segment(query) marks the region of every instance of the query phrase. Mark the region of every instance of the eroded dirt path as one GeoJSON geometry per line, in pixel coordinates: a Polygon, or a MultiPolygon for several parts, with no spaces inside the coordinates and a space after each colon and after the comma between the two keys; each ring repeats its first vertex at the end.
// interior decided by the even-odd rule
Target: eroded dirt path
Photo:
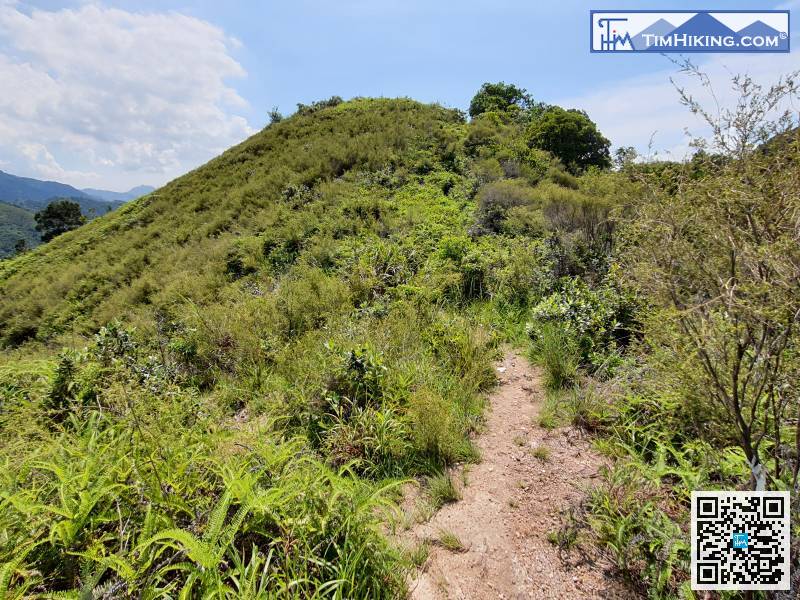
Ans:
{"type": "Polygon", "coordinates": [[[538,425],[538,415],[545,399],[539,373],[523,358],[509,353],[498,365],[499,385],[490,397],[486,428],[477,441],[482,453],[482,463],[470,467],[464,487],[457,472],[452,479],[460,481],[462,500],[443,507],[429,522],[414,525],[407,533],[413,542],[439,539],[443,530],[453,532],[464,545],[464,552],[454,552],[436,544],[432,545],[429,557],[410,584],[410,598],[417,600],[439,599],[630,598],[634,595],[606,573],[608,566],[594,562],[568,565],[559,556],[559,549],[548,541],[548,534],[559,527],[561,510],[578,504],[586,489],[599,483],[599,471],[604,462],[580,432],[570,427],[545,430],[538,425]]]}

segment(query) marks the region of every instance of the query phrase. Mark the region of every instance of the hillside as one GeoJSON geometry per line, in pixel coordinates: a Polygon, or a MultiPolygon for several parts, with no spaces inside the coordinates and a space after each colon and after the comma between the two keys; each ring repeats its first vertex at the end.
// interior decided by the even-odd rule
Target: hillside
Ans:
{"type": "MultiPolygon", "coordinates": [[[[37,209],[29,209],[11,204],[0,202],[0,258],[11,256],[15,251],[15,246],[20,239],[26,240],[27,249],[33,248],[41,244],[41,234],[36,228],[35,214],[51,202],[61,198],[52,198],[37,209]]],[[[92,198],[66,198],[81,205],[81,212],[87,220],[92,220],[109,212],[121,204],[116,201],[110,203],[92,198]]],[[[38,206],[39,203],[27,202],[28,205],[38,206]]]]}
{"type": "MultiPolygon", "coordinates": [[[[191,173],[172,182],[154,194],[61,237],[23,259],[1,266],[5,301],[0,317],[0,328],[6,340],[34,335],[47,339],[66,331],[90,332],[114,317],[170,305],[182,298],[207,304],[242,286],[230,274],[230,262],[240,261],[244,274],[258,267],[273,277],[296,259],[301,250],[319,244],[331,246],[362,231],[375,235],[411,210],[410,191],[424,193],[412,203],[419,210],[442,212],[448,226],[466,222],[470,212],[453,201],[442,205],[444,184],[439,165],[465,125],[454,112],[403,101],[358,101],[275,125],[191,173]],[[263,256],[270,232],[275,238],[275,256],[263,256]],[[373,172],[383,173],[389,185],[370,181],[373,172]],[[38,286],[37,277],[53,282],[45,291],[38,286]],[[24,335],[14,323],[24,323],[24,335]]],[[[461,178],[452,180],[459,192],[468,183],[461,178]]],[[[429,228],[431,223],[419,223],[417,228],[429,228]]]]}
{"type": "Polygon", "coordinates": [[[34,219],[34,213],[23,208],[0,202],[0,258],[13,255],[15,245],[20,239],[24,239],[29,249],[40,243],[40,235],[35,229],[36,223],[34,219]]]}
{"type": "MultiPolygon", "coordinates": [[[[746,148],[733,159],[702,153],[689,163],[621,164],[610,170],[609,144],[585,113],[538,104],[523,90],[502,83],[484,85],[470,104],[470,121],[462,112],[406,99],[332,99],[308,105],[154,192],[0,265],[0,581],[17,597],[83,590],[98,597],[403,598],[411,577],[434,565],[426,586],[453,561],[465,572],[485,555],[450,561],[445,553],[472,552],[448,531],[430,532],[450,516],[480,511],[473,525],[500,523],[516,536],[519,523],[539,522],[534,547],[549,546],[524,567],[536,574],[541,556],[565,562],[547,573],[567,573],[571,563],[601,554],[616,566],[608,589],[630,589],[630,596],[676,597],[687,588],[690,490],[754,487],[752,464],[762,464],[775,488],[795,485],[800,462],[788,446],[795,438],[800,262],[796,215],[800,213],[800,153],[792,140],[765,153],[746,148]],[[568,436],[593,436],[607,456],[571,457],[578,447],[568,436]],[[409,478],[419,484],[416,509],[402,518],[397,511],[409,478]],[[468,494],[470,466],[484,459],[498,461],[474,472],[494,474],[468,494]],[[559,472],[585,475],[592,489],[578,490],[554,476],[559,472]],[[412,547],[397,546],[399,531],[412,531],[412,547]],[[439,509],[464,497],[464,504],[434,519],[439,509]],[[495,402],[494,421],[485,422],[486,401],[495,402]],[[514,438],[491,445],[513,423],[514,438]],[[741,398],[739,420],[726,398],[741,398]],[[486,498],[501,485],[503,503],[486,498]]],[[[509,556],[524,556],[531,544],[505,540],[509,556]]],[[[593,591],[574,580],[562,589],[593,591]]],[[[598,578],[596,563],[584,572],[598,578]]]]}

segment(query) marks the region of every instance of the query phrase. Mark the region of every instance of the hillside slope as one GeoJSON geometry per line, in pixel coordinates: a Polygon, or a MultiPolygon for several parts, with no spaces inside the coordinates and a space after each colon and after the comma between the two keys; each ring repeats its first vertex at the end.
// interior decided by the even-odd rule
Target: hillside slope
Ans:
{"type": "Polygon", "coordinates": [[[29,248],[37,245],[40,241],[40,235],[35,229],[36,223],[34,217],[34,213],[23,208],[0,202],[0,258],[12,255],[14,251],[14,247],[18,240],[23,239],[29,248]]]}
{"type": "MultiPolygon", "coordinates": [[[[399,216],[403,209],[397,200],[387,205],[387,189],[370,183],[368,173],[386,169],[385,177],[420,176],[448,157],[448,148],[464,125],[455,112],[406,101],[363,100],[326,109],[274,125],[193,172],[178,179],[153,194],[63,236],[22,259],[0,266],[3,306],[0,312],[0,329],[4,340],[16,342],[36,335],[46,339],[70,329],[88,331],[113,318],[147,304],[166,305],[181,297],[206,303],[231,284],[226,273],[231,253],[240,253],[249,268],[263,262],[261,232],[269,228],[279,229],[296,252],[312,234],[318,239],[339,238],[364,225],[378,230],[382,211],[399,216]],[[337,215],[321,229],[316,222],[322,213],[337,215]],[[401,173],[392,173],[394,166],[402,164],[401,173]],[[46,290],[39,284],[48,280],[46,290]]],[[[442,181],[428,193],[441,196],[442,181]]]]}
{"type": "Polygon", "coordinates": [[[144,591],[150,597],[194,596],[221,589],[227,597],[402,598],[411,562],[380,534],[399,478],[424,476],[432,504],[446,466],[480,460],[473,436],[480,426],[486,393],[495,384],[499,342],[521,336],[527,309],[558,288],[560,277],[585,267],[602,271],[609,201],[619,183],[612,174],[596,172],[575,179],[545,152],[531,148],[520,138],[529,114],[492,114],[467,123],[460,112],[406,100],[333,100],[309,105],[163,188],[0,265],[0,479],[0,564],[10,565],[11,585],[19,595],[90,589],[112,598],[144,591]]]}

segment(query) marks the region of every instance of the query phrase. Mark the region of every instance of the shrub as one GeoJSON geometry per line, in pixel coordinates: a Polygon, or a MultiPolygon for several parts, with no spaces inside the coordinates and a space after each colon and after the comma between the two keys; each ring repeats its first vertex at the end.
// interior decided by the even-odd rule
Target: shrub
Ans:
{"type": "Polygon", "coordinates": [[[488,275],[488,285],[490,293],[498,303],[524,307],[540,300],[543,296],[551,291],[555,283],[552,274],[552,266],[546,246],[539,241],[518,240],[509,244],[507,255],[502,257],[502,266],[491,269],[488,275]]]}
{"type": "Polygon", "coordinates": [[[430,457],[435,464],[449,464],[455,462],[459,457],[463,443],[463,432],[453,405],[440,395],[426,387],[412,393],[408,400],[407,412],[416,451],[424,459],[430,457]]]}
{"type": "Polygon", "coordinates": [[[545,372],[545,386],[553,390],[562,389],[575,382],[579,360],[579,354],[578,345],[573,336],[565,327],[557,323],[545,323],[541,324],[536,333],[536,340],[532,347],[531,358],[543,367],[545,372]]]}
{"type": "Polygon", "coordinates": [[[65,351],[60,354],[56,370],[45,407],[51,414],[52,418],[59,420],[63,419],[66,412],[70,410],[75,399],[76,389],[76,385],[75,378],[77,370],[75,362],[75,358],[69,351],[65,351]]]}
{"type": "Polygon", "coordinates": [[[361,475],[373,477],[401,476],[408,460],[411,446],[409,429],[404,420],[391,408],[375,409],[370,407],[364,408],[345,398],[334,402],[331,413],[327,417],[329,422],[325,423],[323,448],[326,455],[333,466],[338,467],[348,465],[361,475]]]}
{"type": "Polygon", "coordinates": [[[319,269],[300,266],[285,277],[274,299],[274,318],[279,332],[286,338],[292,337],[319,326],[328,318],[336,313],[341,308],[349,304],[349,289],[340,279],[327,275],[319,269]]]}
{"type": "Polygon", "coordinates": [[[562,280],[561,290],[546,297],[530,311],[531,320],[527,327],[530,337],[535,340],[539,337],[540,326],[544,323],[557,323],[576,341],[580,359],[597,368],[620,346],[628,343],[634,322],[634,300],[621,294],[615,287],[607,284],[595,290],[591,289],[580,279],[570,278],[562,280]]]}
{"type": "Polygon", "coordinates": [[[548,168],[546,176],[549,180],[558,185],[567,188],[577,190],[579,187],[578,179],[573,175],[564,170],[560,164],[557,166],[552,166],[548,168]]]}
{"type": "Polygon", "coordinates": [[[338,96],[332,96],[328,99],[313,102],[309,105],[298,103],[297,106],[297,114],[307,116],[325,108],[329,108],[337,106],[343,102],[342,98],[338,96]]]}
{"type": "Polygon", "coordinates": [[[344,363],[339,371],[328,385],[328,391],[332,393],[349,399],[354,405],[363,407],[378,404],[382,401],[384,393],[384,384],[388,368],[383,364],[380,354],[368,347],[358,347],[346,353],[344,359],[344,363]]]}
{"type": "Polygon", "coordinates": [[[533,205],[536,201],[536,197],[531,187],[526,183],[520,180],[504,180],[485,185],[478,193],[478,203],[476,220],[482,230],[491,233],[499,233],[502,229],[502,225],[509,209],[513,207],[533,205]]]}

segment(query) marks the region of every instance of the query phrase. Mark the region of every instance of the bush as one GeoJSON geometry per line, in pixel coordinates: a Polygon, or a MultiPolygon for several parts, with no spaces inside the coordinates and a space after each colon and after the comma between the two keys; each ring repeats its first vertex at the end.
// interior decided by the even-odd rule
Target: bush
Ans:
{"type": "Polygon", "coordinates": [[[286,338],[292,337],[319,326],[327,319],[349,304],[349,289],[340,279],[327,275],[321,270],[309,267],[298,267],[284,279],[274,299],[273,312],[278,331],[286,338]]]}
{"type": "Polygon", "coordinates": [[[555,283],[552,273],[552,266],[546,246],[539,241],[516,240],[510,243],[506,255],[502,257],[501,266],[492,268],[488,274],[489,288],[491,295],[499,304],[526,307],[532,303],[537,302],[545,295],[551,291],[555,283]]]}
{"type": "Polygon", "coordinates": [[[325,108],[329,108],[337,106],[343,102],[342,98],[338,96],[333,96],[326,100],[315,101],[308,105],[301,103],[297,103],[297,114],[307,116],[325,108]]]}
{"type": "Polygon", "coordinates": [[[545,323],[557,323],[576,340],[579,357],[584,362],[595,368],[602,364],[621,347],[630,341],[631,331],[634,326],[634,300],[621,294],[616,288],[607,283],[594,291],[580,279],[569,278],[562,280],[560,290],[546,297],[533,307],[530,313],[531,320],[527,327],[531,339],[538,340],[541,325],[545,323]]]}
{"type": "Polygon", "coordinates": [[[349,466],[356,472],[364,476],[381,478],[402,475],[409,459],[411,446],[411,435],[407,423],[391,408],[376,409],[371,407],[363,407],[350,400],[345,398],[334,401],[324,426],[323,439],[323,449],[331,464],[336,467],[349,466]]]}
{"type": "Polygon", "coordinates": [[[478,203],[476,220],[481,230],[488,233],[498,233],[502,231],[502,225],[510,208],[515,207],[533,205],[536,201],[536,196],[532,188],[522,180],[504,180],[485,185],[478,193],[478,203]]]}
{"type": "Polygon", "coordinates": [[[464,442],[462,427],[455,412],[455,407],[439,394],[429,388],[425,387],[414,392],[408,400],[407,411],[416,451],[424,459],[432,459],[435,464],[450,464],[456,461],[461,456],[464,442]]]}
{"type": "Polygon", "coordinates": [[[76,393],[76,384],[75,379],[77,370],[74,357],[69,351],[65,351],[60,354],[56,370],[45,407],[50,412],[51,416],[54,420],[61,420],[72,407],[76,393]]]}
{"type": "Polygon", "coordinates": [[[565,327],[557,323],[542,323],[536,333],[536,339],[531,350],[531,359],[541,365],[545,372],[545,386],[552,390],[562,389],[574,383],[576,378],[580,358],[578,345],[573,336],[565,327]]]}

